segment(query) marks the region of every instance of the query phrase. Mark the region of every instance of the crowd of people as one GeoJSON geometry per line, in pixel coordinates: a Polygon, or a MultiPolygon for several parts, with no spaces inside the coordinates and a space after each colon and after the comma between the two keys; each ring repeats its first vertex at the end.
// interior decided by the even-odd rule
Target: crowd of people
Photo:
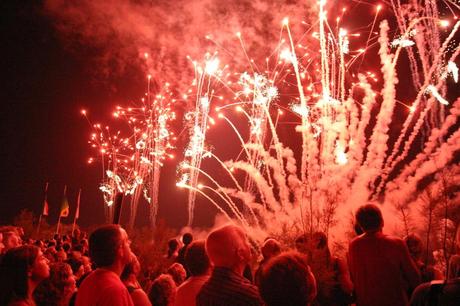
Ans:
{"type": "MultiPolygon", "coordinates": [[[[0,228],[0,305],[21,306],[30,305],[74,305],[78,306],[131,305],[177,306],[264,305],[270,306],[297,305],[356,305],[360,306],[437,305],[460,305],[460,255],[451,256],[446,278],[432,266],[426,264],[422,258],[422,241],[415,235],[409,235],[404,240],[383,234],[384,221],[380,210],[376,205],[368,204],[359,208],[356,213],[357,235],[349,244],[346,258],[341,258],[331,253],[326,235],[321,232],[301,234],[295,241],[295,247],[291,248],[268,236],[256,253],[251,245],[247,234],[241,226],[231,224],[212,230],[204,240],[194,240],[192,234],[187,233],[182,236],[182,243],[173,237],[168,243],[168,249],[164,257],[164,268],[161,274],[140,280],[142,269],[138,258],[131,250],[131,242],[126,231],[120,225],[105,225],[98,228],[89,236],[77,230],[71,235],[56,236],[48,240],[27,240],[21,228],[6,226],[0,228]],[[254,253],[260,254],[260,260],[255,268],[251,264],[254,253]]],[[[460,247],[460,229],[455,243],[460,247]]]]}

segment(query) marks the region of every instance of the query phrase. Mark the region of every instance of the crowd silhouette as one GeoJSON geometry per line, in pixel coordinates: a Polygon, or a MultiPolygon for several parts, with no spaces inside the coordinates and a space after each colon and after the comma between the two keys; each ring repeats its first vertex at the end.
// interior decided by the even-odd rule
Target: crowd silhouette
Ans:
{"type": "MultiPolygon", "coordinates": [[[[150,275],[142,270],[140,261],[131,249],[131,242],[126,231],[120,225],[102,225],[89,235],[76,229],[71,235],[57,235],[47,240],[33,240],[25,237],[22,228],[11,226],[0,226],[0,305],[24,306],[29,305],[95,305],[214,306],[265,305],[269,306],[344,305],[372,306],[425,305],[460,305],[460,247],[456,256],[451,256],[445,275],[424,260],[423,242],[416,234],[411,234],[402,239],[386,235],[383,230],[384,222],[379,206],[368,204],[359,208],[356,213],[356,236],[349,244],[344,259],[330,251],[327,235],[322,232],[304,233],[295,238],[295,244],[291,247],[271,237],[267,237],[259,249],[255,249],[243,228],[232,223],[212,230],[204,240],[194,240],[191,233],[184,234],[180,239],[170,238],[164,257],[162,270],[150,275]],[[257,265],[253,265],[253,259],[257,254],[259,258],[257,265]]],[[[456,246],[460,246],[460,229],[456,237],[456,246]]]]}

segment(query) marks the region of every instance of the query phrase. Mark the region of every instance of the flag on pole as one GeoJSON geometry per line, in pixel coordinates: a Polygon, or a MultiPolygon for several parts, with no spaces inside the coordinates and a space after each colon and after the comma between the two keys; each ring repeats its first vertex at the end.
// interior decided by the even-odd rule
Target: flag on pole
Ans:
{"type": "Polygon", "coordinates": [[[61,206],[60,215],[60,217],[68,217],[70,213],[70,209],[68,200],[66,194],[66,185],[64,189],[64,194],[61,206]]]}
{"type": "Polygon", "coordinates": [[[47,181],[45,188],[45,195],[43,208],[42,215],[44,216],[48,216],[49,214],[49,205],[47,201],[48,182],[47,181]]]}
{"type": "Polygon", "coordinates": [[[44,203],[42,214],[44,216],[48,216],[49,214],[49,206],[47,201],[45,198],[44,203]]]}
{"type": "Polygon", "coordinates": [[[81,193],[81,189],[80,187],[79,192],[77,198],[77,205],[75,214],[72,228],[72,237],[74,234],[76,223],[76,221],[79,217],[79,211],[80,201],[81,193]]]}

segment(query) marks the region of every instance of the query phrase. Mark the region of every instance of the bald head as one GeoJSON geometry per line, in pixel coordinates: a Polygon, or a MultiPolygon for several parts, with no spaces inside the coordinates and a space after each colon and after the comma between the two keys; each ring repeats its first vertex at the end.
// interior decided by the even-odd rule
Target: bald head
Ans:
{"type": "Polygon", "coordinates": [[[245,266],[248,263],[250,255],[250,250],[245,233],[241,228],[235,225],[227,225],[211,232],[206,239],[206,251],[212,263],[217,267],[227,267],[235,270],[245,266]]]}

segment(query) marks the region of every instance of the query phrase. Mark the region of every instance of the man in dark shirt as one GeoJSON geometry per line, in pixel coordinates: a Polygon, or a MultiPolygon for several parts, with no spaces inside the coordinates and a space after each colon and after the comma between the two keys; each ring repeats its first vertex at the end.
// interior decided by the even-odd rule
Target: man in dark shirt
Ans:
{"type": "Polygon", "coordinates": [[[214,266],[210,279],[204,284],[196,299],[197,306],[235,306],[252,305],[257,306],[262,304],[257,287],[251,284],[247,279],[243,277],[243,272],[250,259],[250,247],[246,236],[244,232],[240,227],[233,225],[227,225],[210,233],[206,240],[206,250],[210,259],[214,266]]]}
{"type": "Polygon", "coordinates": [[[383,223],[383,218],[380,210],[376,205],[368,204],[359,208],[356,214],[356,218],[364,233],[352,240],[349,246],[348,261],[350,274],[354,285],[357,300],[356,305],[361,306],[405,306],[409,303],[407,293],[407,285],[412,289],[416,287],[420,281],[420,274],[411,258],[408,250],[404,242],[399,238],[388,236],[382,233],[383,223]]]}

